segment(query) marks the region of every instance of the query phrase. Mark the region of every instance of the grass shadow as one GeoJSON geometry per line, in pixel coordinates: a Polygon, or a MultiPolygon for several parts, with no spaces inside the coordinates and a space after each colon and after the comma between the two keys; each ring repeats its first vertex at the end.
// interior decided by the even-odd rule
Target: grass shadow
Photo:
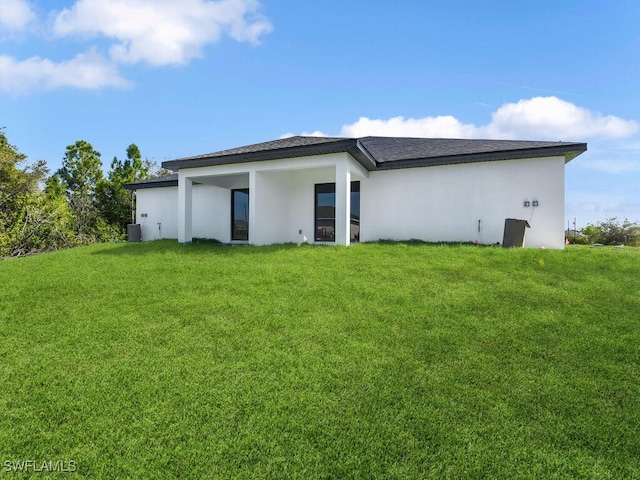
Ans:
{"type": "Polygon", "coordinates": [[[125,256],[141,257],[150,254],[174,254],[178,253],[201,254],[212,254],[229,256],[242,255],[252,255],[258,253],[270,252],[288,249],[315,247],[308,245],[298,245],[294,243],[286,243],[261,246],[255,246],[243,244],[228,244],[222,243],[216,240],[202,239],[195,240],[190,243],[181,244],[172,239],[166,239],[143,242],[110,244],[105,248],[100,248],[90,253],[94,255],[125,256]]]}
{"type": "Polygon", "coordinates": [[[439,246],[454,247],[452,248],[473,246],[480,247],[500,247],[500,244],[477,244],[473,242],[449,242],[445,241],[439,242],[429,242],[418,239],[399,240],[387,239],[379,239],[379,240],[368,242],[362,242],[368,244],[393,245],[403,245],[416,247],[427,246],[439,246]]]}

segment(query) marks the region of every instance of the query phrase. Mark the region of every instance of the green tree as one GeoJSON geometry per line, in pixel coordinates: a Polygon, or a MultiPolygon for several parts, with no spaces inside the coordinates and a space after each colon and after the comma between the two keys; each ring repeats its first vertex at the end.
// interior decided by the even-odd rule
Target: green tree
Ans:
{"type": "Polygon", "coordinates": [[[93,240],[100,240],[98,229],[98,211],[96,199],[96,187],[103,178],[102,169],[101,154],[94,149],[92,145],[84,140],[79,140],[75,144],[67,146],[62,166],[56,173],[64,185],[71,210],[73,214],[74,228],[78,235],[83,238],[82,242],[89,242],[93,240]]]}
{"type": "Polygon", "coordinates": [[[22,154],[12,145],[8,141],[4,132],[4,127],[0,131],[0,225],[6,229],[6,226],[15,223],[15,218],[19,210],[18,206],[21,200],[21,196],[30,190],[32,183],[28,172],[19,167],[25,162],[26,156],[22,154]]]}
{"type": "Polygon", "coordinates": [[[60,175],[56,173],[45,180],[45,194],[51,199],[66,196],[66,186],[60,175]]]}
{"type": "Polygon", "coordinates": [[[139,148],[134,144],[130,144],[126,151],[127,157],[123,161],[114,156],[107,178],[100,181],[97,187],[97,200],[102,215],[106,222],[118,228],[119,232],[124,233],[127,224],[132,222],[132,214],[134,210],[134,198],[131,192],[125,189],[124,184],[148,178],[153,163],[147,160],[143,160],[139,148]]]}
{"type": "Polygon", "coordinates": [[[48,196],[40,189],[40,185],[45,180],[48,170],[44,161],[39,161],[31,165],[26,165],[26,156],[18,151],[16,147],[9,143],[3,129],[0,129],[0,257],[17,256],[63,248],[75,244],[75,239],[70,227],[71,214],[65,199],[61,197],[48,196]]]}
{"type": "Polygon", "coordinates": [[[91,144],[83,140],[79,140],[75,144],[67,146],[62,166],[57,173],[66,185],[68,194],[81,193],[94,194],[97,183],[103,178],[102,169],[101,154],[93,148],[91,144]]]}

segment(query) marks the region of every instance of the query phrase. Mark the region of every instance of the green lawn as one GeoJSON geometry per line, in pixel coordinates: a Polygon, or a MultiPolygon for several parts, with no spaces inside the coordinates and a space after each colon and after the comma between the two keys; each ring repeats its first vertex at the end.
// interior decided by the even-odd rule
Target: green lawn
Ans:
{"type": "Polygon", "coordinates": [[[491,247],[366,244],[343,248],[302,246],[236,247],[162,241],[140,244],[102,244],[0,263],[0,478],[46,478],[46,473],[4,473],[18,461],[74,461],[77,470],[55,478],[353,478],[612,478],[640,478],[640,249],[572,247],[559,251],[491,247]]]}

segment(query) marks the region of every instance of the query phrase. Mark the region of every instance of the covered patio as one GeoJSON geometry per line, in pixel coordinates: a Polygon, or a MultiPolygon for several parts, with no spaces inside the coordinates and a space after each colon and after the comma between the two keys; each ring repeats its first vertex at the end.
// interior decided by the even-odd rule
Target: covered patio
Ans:
{"type": "MultiPolygon", "coordinates": [[[[194,222],[212,222],[218,232],[229,232],[219,240],[234,243],[246,243],[258,245],[274,243],[299,242],[305,237],[314,242],[349,245],[354,237],[352,199],[357,193],[357,206],[359,207],[360,184],[356,183],[368,178],[369,172],[346,152],[308,157],[183,169],[179,170],[178,193],[178,240],[182,243],[189,243],[193,240],[194,222]],[[199,190],[207,192],[206,213],[200,208],[196,218],[194,214],[194,184],[199,190]]],[[[359,212],[357,218],[357,236],[359,237],[359,212]]]]}

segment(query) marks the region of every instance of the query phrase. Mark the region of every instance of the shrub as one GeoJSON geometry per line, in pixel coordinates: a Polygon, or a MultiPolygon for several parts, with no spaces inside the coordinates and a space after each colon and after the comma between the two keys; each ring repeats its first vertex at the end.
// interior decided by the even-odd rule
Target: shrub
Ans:
{"type": "Polygon", "coordinates": [[[617,245],[640,246],[640,225],[636,222],[631,222],[626,218],[621,222],[615,217],[611,217],[595,225],[589,224],[580,231],[586,237],[589,244],[598,243],[605,245],[617,245]]]}

